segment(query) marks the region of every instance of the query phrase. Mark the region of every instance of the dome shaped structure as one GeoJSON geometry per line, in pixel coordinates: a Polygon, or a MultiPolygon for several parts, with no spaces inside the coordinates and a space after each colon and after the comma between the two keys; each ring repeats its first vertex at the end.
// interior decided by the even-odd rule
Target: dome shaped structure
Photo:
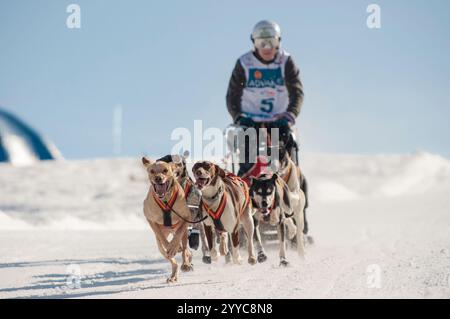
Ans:
{"type": "Polygon", "coordinates": [[[43,160],[52,160],[62,158],[61,154],[53,144],[47,141],[29,126],[14,115],[0,108],[0,162],[8,162],[17,165],[23,165],[30,164],[36,161],[43,160]]]}

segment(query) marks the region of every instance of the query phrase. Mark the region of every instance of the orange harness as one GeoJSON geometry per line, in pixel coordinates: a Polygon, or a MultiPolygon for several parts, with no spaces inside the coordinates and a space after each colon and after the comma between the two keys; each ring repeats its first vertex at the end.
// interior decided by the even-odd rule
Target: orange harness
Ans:
{"type": "Polygon", "coordinates": [[[212,210],[204,201],[202,201],[202,205],[208,214],[210,216],[214,219],[212,220],[219,220],[221,217],[224,211],[226,205],[227,197],[227,193],[224,191],[223,195],[221,199],[218,207],[216,211],[212,210]]]}
{"type": "Polygon", "coordinates": [[[188,180],[187,180],[184,188],[184,192],[186,199],[188,195],[189,194],[192,187],[192,183],[188,180]]]}
{"type": "MultiPolygon", "coordinates": [[[[238,187],[243,188],[243,191],[245,195],[245,199],[243,207],[241,208],[240,215],[242,214],[245,209],[246,208],[247,208],[250,202],[250,198],[247,184],[239,177],[231,173],[227,173],[226,178],[227,178],[232,181],[232,183],[238,187]]],[[[227,198],[227,194],[225,190],[224,193],[222,197],[219,205],[216,211],[213,211],[206,203],[202,202],[202,204],[204,208],[210,216],[214,219],[220,219],[221,215],[222,215],[225,208],[227,198]]]]}
{"type": "Polygon", "coordinates": [[[226,178],[230,179],[236,186],[242,188],[245,195],[245,199],[243,207],[241,208],[240,215],[241,215],[248,206],[250,203],[250,199],[248,186],[246,182],[241,178],[237,176],[232,173],[227,173],[226,176],[226,178]]]}
{"type": "Polygon", "coordinates": [[[172,208],[177,199],[178,195],[178,187],[175,187],[175,189],[171,197],[168,202],[164,201],[164,202],[158,197],[154,194],[153,193],[153,197],[155,201],[161,209],[163,213],[164,226],[169,227],[175,228],[177,224],[173,225],[172,226],[172,221],[171,214],[172,208]]]}
{"type": "MultiPolygon", "coordinates": [[[[220,220],[221,217],[225,209],[228,197],[227,193],[224,189],[224,191],[219,204],[215,211],[210,208],[203,200],[202,203],[202,207],[213,220],[216,229],[220,232],[225,230],[223,225],[220,220]]],[[[244,193],[246,198],[244,204],[239,213],[239,217],[241,215],[250,203],[250,198],[247,184],[240,178],[234,174],[228,173],[226,176],[232,183],[238,187],[243,188],[244,193]]]]}

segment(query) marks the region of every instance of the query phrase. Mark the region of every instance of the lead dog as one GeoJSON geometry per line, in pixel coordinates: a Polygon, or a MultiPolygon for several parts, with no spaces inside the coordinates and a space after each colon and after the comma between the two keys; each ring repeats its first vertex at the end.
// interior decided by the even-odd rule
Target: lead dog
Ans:
{"type": "Polygon", "coordinates": [[[262,262],[267,259],[261,241],[261,237],[259,229],[259,222],[268,222],[272,226],[277,226],[277,233],[280,246],[279,254],[281,266],[287,266],[288,262],[286,258],[285,229],[286,225],[288,232],[288,237],[291,241],[297,234],[297,228],[292,218],[294,214],[292,203],[291,193],[286,183],[276,174],[264,174],[260,176],[251,178],[250,194],[255,212],[254,218],[255,224],[255,238],[258,249],[258,261],[262,262]]]}
{"type": "Polygon", "coordinates": [[[220,254],[225,256],[228,252],[228,234],[231,234],[232,250],[233,263],[241,264],[241,258],[239,252],[239,226],[242,225],[247,236],[248,242],[248,263],[254,265],[257,261],[254,253],[253,240],[254,225],[252,218],[252,212],[248,190],[246,183],[238,177],[226,172],[218,166],[208,161],[202,161],[195,164],[192,170],[196,180],[196,184],[202,193],[202,210],[211,217],[205,220],[205,228],[212,259],[217,260],[216,244],[214,238],[215,230],[220,233],[220,254]]]}
{"type": "Polygon", "coordinates": [[[144,203],[144,214],[152,229],[155,235],[157,244],[161,253],[170,263],[172,267],[172,272],[170,276],[167,280],[168,283],[177,282],[179,267],[174,257],[180,250],[182,253],[182,263],[181,270],[186,271],[194,270],[191,263],[192,256],[188,246],[188,223],[185,221],[191,219],[191,213],[188,208],[183,190],[174,175],[170,164],[162,161],[155,162],[144,157],[142,161],[148,173],[148,176],[151,183],[150,189],[144,203]],[[169,235],[173,236],[170,242],[169,235]],[[173,214],[174,210],[177,214],[173,214]]]}
{"type": "MultiPolygon", "coordinates": [[[[181,186],[183,188],[187,204],[192,213],[191,221],[199,221],[201,218],[201,207],[200,209],[201,194],[190,177],[187,170],[186,159],[189,155],[189,152],[185,152],[182,156],[178,155],[167,155],[157,160],[159,161],[163,161],[171,164],[174,175],[181,186]]],[[[192,227],[188,227],[189,232],[189,236],[188,236],[190,248],[197,250],[199,244],[198,239],[200,236],[202,247],[202,255],[203,253],[202,261],[207,264],[211,264],[211,258],[209,255],[209,250],[203,222],[195,222],[192,227]]]]}

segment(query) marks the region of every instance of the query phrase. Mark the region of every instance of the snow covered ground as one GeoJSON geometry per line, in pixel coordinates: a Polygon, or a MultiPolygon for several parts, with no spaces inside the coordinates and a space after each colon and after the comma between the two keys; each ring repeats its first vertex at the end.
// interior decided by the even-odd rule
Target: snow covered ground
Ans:
{"type": "Polygon", "coordinates": [[[311,231],[317,243],[307,248],[307,261],[300,261],[292,250],[288,251],[289,268],[278,267],[277,250],[270,250],[267,263],[255,265],[225,265],[223,258],[214,265],[202,265],[200,252],[194,252],[195,272],[180,275],[178,284],[166,285],[165,280],[169,273],[169,265],[158,252],[152,233],[143,218],[142,203],[149,186],[138,159],[46,162],[24,167],[13,167],[7,164],[0,165],[0,298],[293,298],[450,298],[450,160],[426,152],[406,155],[382,155],[376,156],[305,154],[302,159],[303,169],[309,179],[311,204],[308,213],[311,231]]]}

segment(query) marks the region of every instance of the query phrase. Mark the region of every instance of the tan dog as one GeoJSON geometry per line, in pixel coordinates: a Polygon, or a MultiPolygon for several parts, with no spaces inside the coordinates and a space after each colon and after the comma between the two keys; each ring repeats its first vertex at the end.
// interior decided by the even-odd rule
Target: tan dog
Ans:
{"type": "Polygon", "coordinates": [[[188,225],[187,221],[191,219],[191,213],[186,203],[184,192],[174,175],[171,164],[161,161],[152,161],[144,157],[142,161],[147,170],[151,186],[147,196],[144,202],[144,214],[152,229],[155,235],[158,247],[162,255],[171,263],[172,269],[172,273],[167,282],[176,282],[178,277],[178,265],[174,257],[180,250],[182,253],[182,262],[181,271],[189,271],[193,270],[191,262],[192,256],[188,246],[188,225]],[[168,240],[170,235],[173,236],[171,241],[168,240]],[[177,216],[174,211],[182,217],[177,216]]]}
{"type": "MultiPolygon", "coordinates": [[[[172,166],[172,170],[175,177],[184,190],[187,204],[190,209],[192,216],[192,221],[199,221],[201,218],[200,204],[201,200],[201,193],[197,190],[195,185],[188,173],[186,162],[190,152],[185,152],[182,156],[178,155],[167,155],[157,160],[168,163],[172,166]]],[[[202,244],[202,252],[203,256],[202,261],[207,264],[211,264],[211,258],[209,255],[209,250],[203,222],[197,222],[192,225],[192,231],[198,233],[202,244]]],[[[190,248],[197,250],[194,242],[194,248],[191,244],[191,236],[190,234],[189,239],[190,248]]]]}
{"type": "Polygon", "coordinates": [[[243,225],[248,241],[248,263],[254,265],[256,261],[253,244],[253,238],[254,226],[252,218],[252,212],[247,184],[238,177],[226,172],[218,166],[208,161],[204,161],[195,163],[192,170],[196,180],[196,184],[202,193],[202,208],[204,213],[208,214],[210,218],[205,219],[205,230],[207,237],[212,259],[217,261],[216,243],[214,239],[215,230],[220,233],[220,253],[225,256],[228,252],[228,234],[231,234],[232,240],[232,253],[233,263],[241,264],[241,258],[239,252],[239,226],[243,225]]]}

